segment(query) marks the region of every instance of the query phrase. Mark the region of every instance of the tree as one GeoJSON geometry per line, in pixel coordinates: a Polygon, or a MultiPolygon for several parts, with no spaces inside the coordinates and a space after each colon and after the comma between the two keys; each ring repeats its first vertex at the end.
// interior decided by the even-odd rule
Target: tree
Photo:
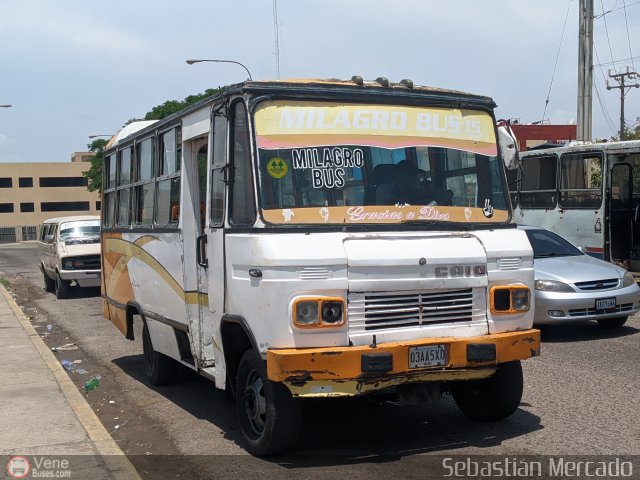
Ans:
{"type": "Polygon", "coordinates": [[[102,192],[102,181],[103,159],[103,155],[104,147],[107,145],[108,141],[104,139],[95,139],[92,143],[87,145],[89,151],[95,153],[95,155],[91,161],[91,166],[89,170],[83,172],[83,176],[87,177],[88,183],[88,187],[89,192],[96,191],[102,192]]]}
{"type": "Polygon", "coordinates": [[[625,128],[625,139],[628,140],[640,140],[640,117],[636,117],[636,122],[631,126],[625,128]]]}
{"type": "MultiPolygon", "coordinates": [[[[145,115],[144,120],[159,120],[175,113],[206,98],[216,95],[222,91],[222,87],[217,89],[208,89],[203,93],[187,96],[183,101],[170,100],[154,107],[145,115]]],[[[103,139],[96,139],[92,143],[87,145],[90,152],[96,153],[95,157],[91,160],[91,166],[89,170],[82,173],[88,180],[88,191],[102,191],[103,151],[108,141],[103,139]]],[[[125,125],[140,120],[134,118],[127,121],[125,125]]]]}

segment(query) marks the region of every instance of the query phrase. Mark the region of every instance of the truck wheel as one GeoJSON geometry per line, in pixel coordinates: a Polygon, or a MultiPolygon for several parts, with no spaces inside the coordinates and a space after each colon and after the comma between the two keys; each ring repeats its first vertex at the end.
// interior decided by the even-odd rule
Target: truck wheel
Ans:
{"type": "Polygon", "coordinates": [[[600,327],[607,329],[617,328],[623,326],[626,322],[629,317],[617,317],[619,318],[614,318],[598,320],[597,321],[600,327]]]}
{"type": "Polygon", "coordinates": [[[69,293],[70,283],[66,281],[61,278],[59,273],[56,273],[55,284],[55,293],[57,299],[63,299],[67,298],[69,293]]]}
{"type": "Polygon", "coordinates": [[[49,292],[53,292],[55,289],[55,280],[51,279],[43,270],[44,291],[49,292]]]}
{"type": "Polygon", "coordinates": [[[496,373],[491,377],[485,379],[463,382],[459,382],[452,390],[453,397],[460,410],[469,418],[482,421],[495,421],[504,419],[513,413],[518,407],[522,397],[523,389],[523,375],[520,361],[514,361],[498,365],[496,373]]]}
{"type": "Polygon", "coordinates": [[[286,385],[268,380],[264,363],[253,350],[247,350],[241,358],[237,374],[236,393],[236,407],[242,435],[247,451],[253,455],[264,456],[274,455],[283,452],[289,448],[297,441],[300,430],[301,410],[300,401],[293,398],[286,385]]]}
{"type": "Polygon", "coordinates": [[[161,353],[154,350],[146,322],[144,322],[143,331],[143,350],[145,365],[145,374],[152,386],[157,386],[166,385],[172,382],[177,372],[178,364],[172,359],[161,353]]]}

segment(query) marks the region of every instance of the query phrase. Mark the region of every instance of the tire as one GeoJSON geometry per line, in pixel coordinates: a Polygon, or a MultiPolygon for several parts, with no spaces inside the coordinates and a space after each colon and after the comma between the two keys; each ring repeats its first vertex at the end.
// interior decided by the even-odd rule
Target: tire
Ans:
{"type": "Polygon", "coordinates": [[[151,385],[156,386],[166,385],[172,382],[176,376],[179,364],[165,355],[154,350],[146,322],[145,320],[143,328],[143,351],[145,367],[145,374],[151,385]]]}
{"type": "Polygon", "coordinates": [[[68,297],[70,286],[70,282],[66,281],[61,278],[59,273],[56,273],[55,284],[55,293],[57,299],[64,299],[68,297]]]}
{"type": "Polygon", "coordinates": [[[456,403],[463,414],[472,419],[482,421],[496,421],[504,419],[516,411],[521,401],[523,389],[523,375],[520,361],[515,361],[498,365],[496,373],[491,377],[485,379],[463,382],[455,386],[451,392],[456,403]]]}
{"type": "Polygon", "coordinates": [[[597,321],[600,327],[607,329],[618,328],[624,325],[628,319],[628,317],[617,317],[619,318],[614,318],[598,320],[597,321]]]}
{"type": "Polygon", "coordinates": [[[300,433],[301,413],[300,400],[294,399],[285,385],[267,379],[265,364],[253,350],[247,350],[241,358],[237,374],[236,391],[236,409],[246,450],[253,455],[262,456],[268,456],[282,453],[289,449],[296,443],[300,433]]]}
{"type": "Polygon", "coordinates": [[[49,293],[55,291],[55,280],[51,279],[43,269],[43,276],[44,290],[49,293]]]}

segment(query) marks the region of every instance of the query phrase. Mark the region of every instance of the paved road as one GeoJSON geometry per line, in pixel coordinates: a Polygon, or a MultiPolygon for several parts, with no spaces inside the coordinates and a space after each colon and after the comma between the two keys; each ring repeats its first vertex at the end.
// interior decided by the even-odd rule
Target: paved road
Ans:
{"type": "Polygon", "coordinates": [[[80,360],[88,375],[69,374],[79,386],[96,372],[102,376],[100,388],[86,395],[99,416],[124,451],[130,455],[143,476],[159,466],[147,460],[153,455],[225,455],[220,457],[166,457],[162,468],[181,473],[210,472],[239,477],[262,472],[274,477],[298,473],[306,478],[325,478],[330,473],[381,478],[389,475],[424,478],[423,454],[589,455],[640,455],[640,417],[638,413],[640,358],[640,318],[635,317],[615,333],[603,330],[593,323],[543,331],[542,356],[524,362],[525,390],[520,409],[508,419],[496,424],[474,423],[462,416],[450,398],[431,404],[410,407],[358,401],[309,402],[305,411],[305,431],[297,457],[270,462],[249,457],[237,443],[238,430],[231,402],[208,381],[187,372],[177,384],[165,387],[152,387],[145,381],[141,343],[128,341],[101,314],[99,290],[74,291],[71,298],[63,301],[43,292],[35,244],[0,245],[0,276],[10,280],[19,304],[44,335],[48,323],[54,328],[45,340],[51,347],[74,342],[80,348],[58,353],[59,359],[80,360]]]}

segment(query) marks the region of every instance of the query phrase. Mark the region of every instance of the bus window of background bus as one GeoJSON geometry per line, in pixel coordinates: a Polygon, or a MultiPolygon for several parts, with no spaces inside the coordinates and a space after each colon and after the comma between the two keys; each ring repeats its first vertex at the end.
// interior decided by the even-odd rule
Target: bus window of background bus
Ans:
{"type": "Polygon", "coordinates": [[[180,161],[177,157],[182,154],[179,146],[181,143],[181,132],[179,128],[175,128],[160,135],[160,155],[159,170],[157,180],[157,216],[156,223],[159,225],[174,225],[178,224],[180,204],[180,161]]]}
{"type": "Polygon", "coordinates": [[[256,211],[254,201],[250,149],[246,112],[243,102],[237,102],[233,107],[233,129],[232,133],[233,145],[231,164],[232,172],[230,216],[230,223],[234,225],[252,225],[255,221],[256,211]]]}
{"type": "Polygon", "coordinates": [[[531,157],[525,158],[522,163],[522,173],[521,188],[519,196],[520,206],[523,208],[555,208],[557,199],[557,158],[554,154],[549,156],[531,157]]]}
{"type": "Polygon", "coordinates": [[[566,154],[561,157],[561,177],[559,206],[562,208],[598,208],[602,202],[602,158],[600,154],[589,153],[585,154],[566,154]]]}
{"type": "Polygon", "coordinates": [[[145,139],[137,144],[134,173],[135,187],[135,218],[134,220],[137,225],[142,225],[151,226],[153,221],[155,182],[153,171],[153,138],[150,137],[145,139]]]}
{"type": "Polygon", "coordinates": [[[518,192],[520,180],[521,172],[521,168],[519,167],[515,169],[507,169],[506,172],[507,181],[511,199],[512,207],[515,208],[518,206],[518,192]]]}
{"type": "Polygon", "coordinates": [[[213,123],[214,127],[213,132],[213,141],[211,183],[211,216],[210,220],[212,226],[222,226],[224,221],[224,203],[225,185],[226,155],[227,125],[227,117],[214,113],[214,118],[213,123]]]}
{"type": "Polygon", "coordinates": [[[107,173],[104,177],[103,196],[104,194],[104,206],[102,214],[103,218],[103,226],[111,227],[114,221],[115,205],[116,170],[116,154],[111,154],[106,157],[104,171],[107,173]]]}
{"type": "Polygon", "coordinates": [[[120,151],[118,155],[118,180],[117,195],[118,211],[116,224],[119,226],[128,226],[130,223],[130,201],[132,158],[132,153],[133,147],[128,146],[120,151]]]}

